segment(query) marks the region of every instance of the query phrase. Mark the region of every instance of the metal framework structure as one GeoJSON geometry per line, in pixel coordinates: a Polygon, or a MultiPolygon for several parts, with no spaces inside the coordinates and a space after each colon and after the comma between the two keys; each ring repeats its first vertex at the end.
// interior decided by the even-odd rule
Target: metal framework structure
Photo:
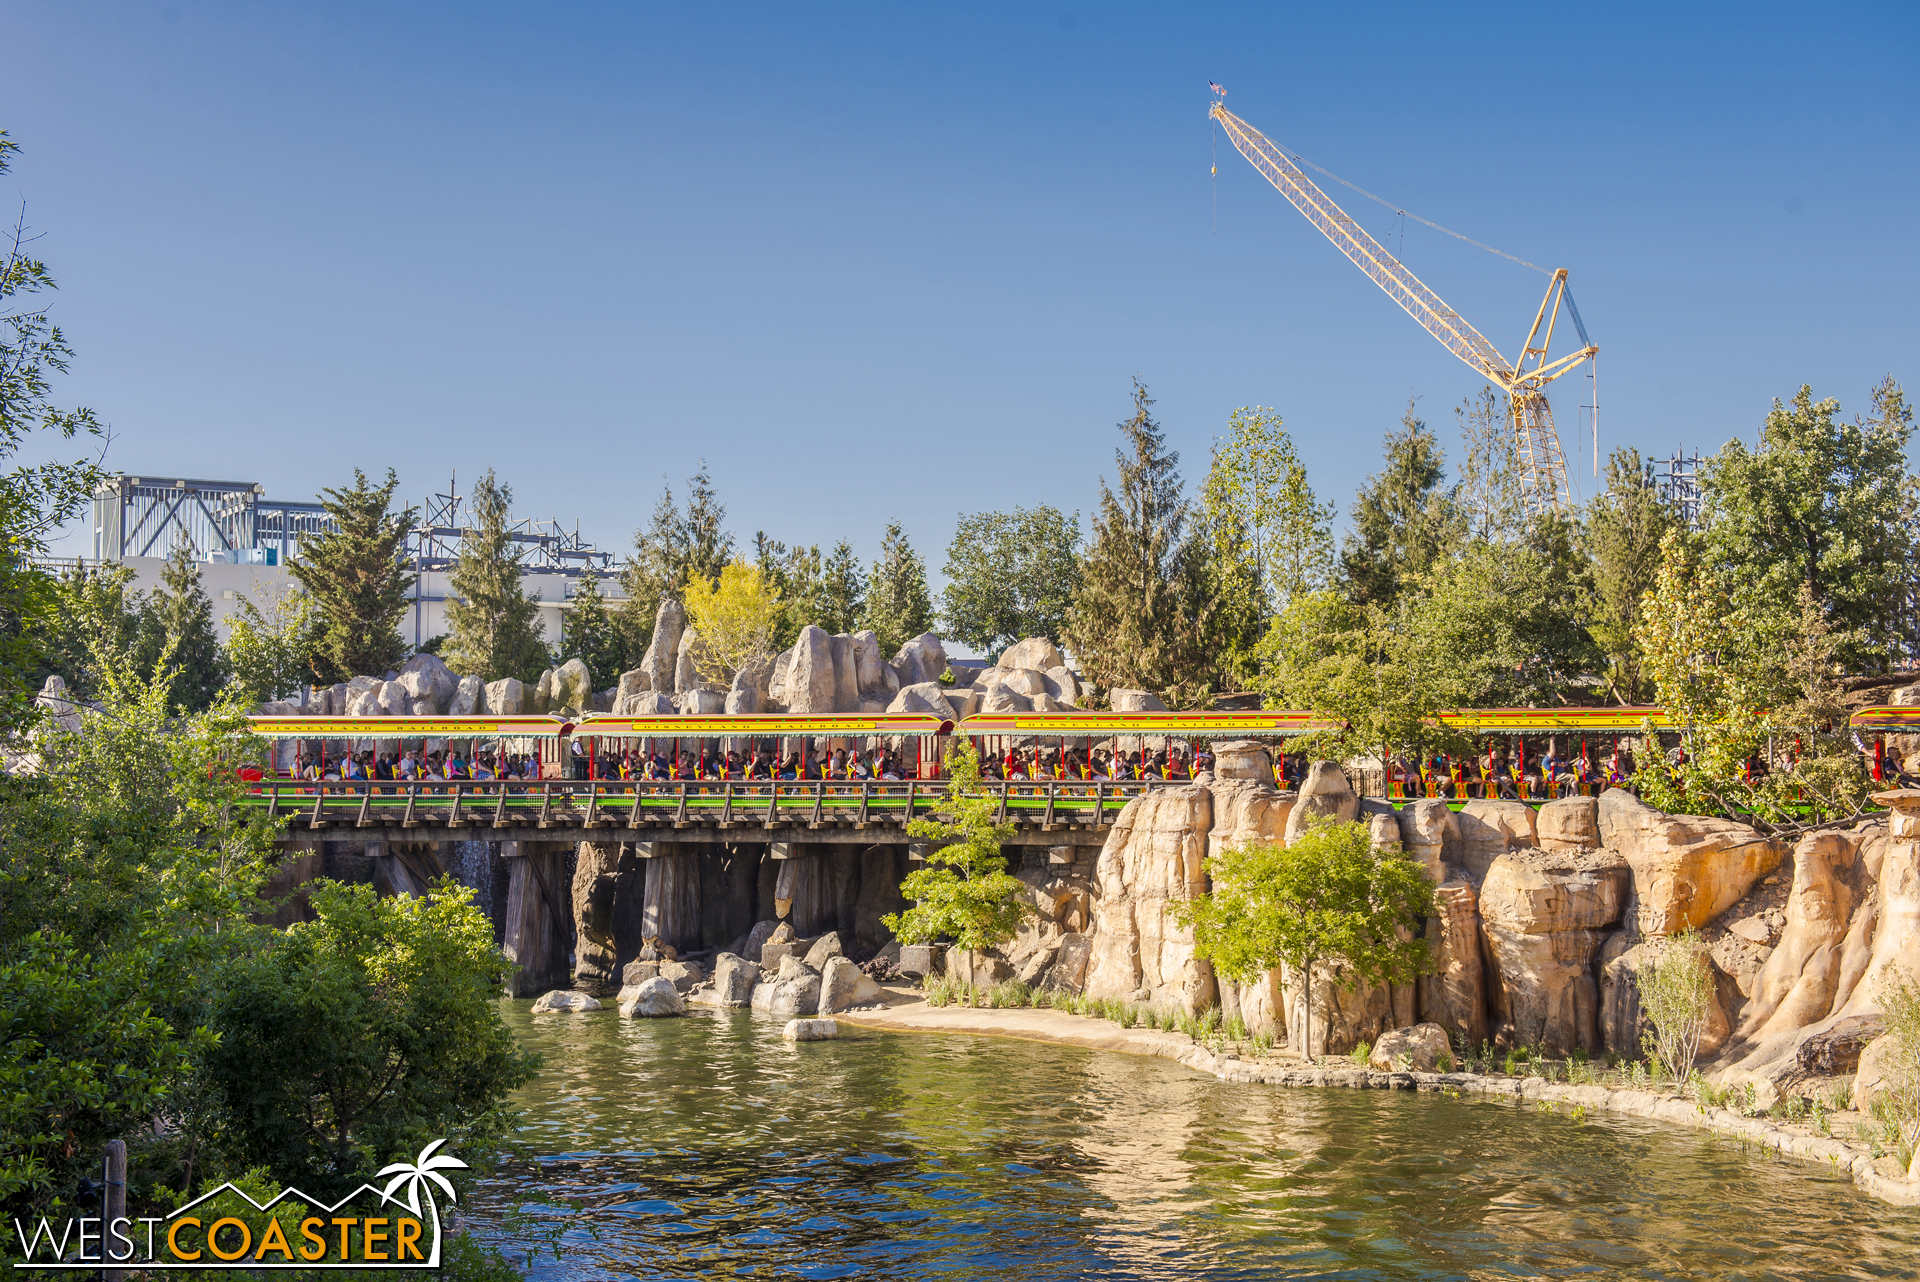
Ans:
{"type": "MultiPolygon", "coordinates": [[[[522,549],[522,571],[574,575],[594,574],[604,577],[612,572],[612,553],[599,551],[580,535],[578,525],[569,533],[556,520],[525,518],[510,525],[507,537],[522,549]]],[[[458,557],[462,540],[475,532],[463,519],[466,502],[457,489],[456,478],[451,476],[448,493],[430,495],[424,519],[410,535],[409,546],[413,569],[421,571],[450,569],[458,557]]]]}
{"type": "MultiPolygon", "coordinates": [[[[92,559],[112,563],[127,557],[167,557],[184,544],[196,559],[219,558],[283,565],[298,557],[303,540],[332,531],[334,525],[319,502],[269,501],[261,484],[248,482],[115,475],[103,482],[92,498],[92,559]]],[[[611,575],[613,554],[597,550],[575,529],[569,533],[555,520],[524,519],[511,526],[510,538],[523,549],[523,572],[611,575]]],[[[406,544],[410,567],[418,571],[448,570],[458,558],[461,541],[472,532],[463,519],[464,500],[450,483],[449,493],[430,496],[424,520],[411,531],[406,544]]]]}
{"type": "Polygon", "coordinates": [[[1697,452],[1689,458],[1682,449],[1677,449],[1674,455],[1665,463],[1666,471],[1658,480],[1661,495],[1674,509],[1687,529],[1696,532],[1702,529],[1702,492],[1699,481],[1699,474],[1702,458],[1697,452]]]}
{"type": "Polygon", "coordinates": [[[1276,144],[1216,101],[1209,109],[1240,153],[1331,242],[1408,313],[1463,362],[1506,391],[1520,464],[1523,501],[1530,514],[1572,506],[1566,463],[1545,391],[1547,385],[1597,354],[1568,289],[1566,269],[1555,271],[1518,358],[1509,363],[1479,331],[1411,272],[1318,187],[1276,144]],[[1563,302],[1581,341],[1579,350],[1553,360],[1549,354],[1563,302]]]}
{"type": "Polygon", "coordinates": [[[94,560],[115,561],[132,556],[168,557],[183,543],[196,558],[252,554],[263,563],[284,564],[298,552],[299,541],[332,528],[320,503],[269,501],[258,483],[118,475],[106,479],[96,491],[92,503],[94,560]]]}

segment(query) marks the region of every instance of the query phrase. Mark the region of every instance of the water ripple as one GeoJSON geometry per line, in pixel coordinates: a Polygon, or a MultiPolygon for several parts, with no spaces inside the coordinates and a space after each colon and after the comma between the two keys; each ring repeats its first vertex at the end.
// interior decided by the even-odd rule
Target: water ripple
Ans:
{"type": "Polygon", "coordinates": [[[1920,1276],[1920,1211],[1883,1207],[1820,1166],[1761,1154],[1711,1136],[1628,1119],[1546,1116],[1494,1100],[1224,1085],[1171,1063],[985,1038],[854,1034],[835,1042],[787,1045],[774,1022],[715,1011],[667,1021],[619,1020],[611,1014],[531,1017],[519,1001],[502,1007],[519,1037],[548,1056],[543,1076],[519,1097],[524,1117],[512,1159],[480,1184],[471,1211],[482,1236],[522,1253],[543,1229],[559,1242],[528,1261],[534,1282],[586,1282],[606,1277],[755,1277],[949,1279],[1907,1278],[1920,1276]]]}

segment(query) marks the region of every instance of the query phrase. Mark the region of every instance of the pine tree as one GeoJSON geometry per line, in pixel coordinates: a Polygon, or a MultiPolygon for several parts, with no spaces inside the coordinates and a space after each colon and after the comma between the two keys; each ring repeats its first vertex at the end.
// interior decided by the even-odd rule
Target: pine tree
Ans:
{"type": "Polygon", "coordinates": [[[892,655],[907,640],[932,629],[932,607],[922,558],[911,548],[898,519],[889,523],[883,536],[880,557],[873,564],[867,580],[864,626],[875,632],[883,655],[892,655]]]}
{"type": "Polygon", "coordinates": [[[1431,568],[1449,541],[1454,490],[1441,488],[1445,473],[1444,454],[1433,433],[1414,412],[1414,402],[1410,400],[1399,429],[1388,432],[1384,444],[1385,466],[1361,489],[1351,510],[1354,530],[1342,551],[1342,567],[1349,596],[1359,603],[1388,604],[1413,580],[1431,568]]]}
{"type": "Polygon", "coordinates": [[[212,604],[202,588],[200,572],[190,547],[184,542],[176,544],[162,571],[162,584],[151,593],[145,604],[143,634],[140,655],[143,666],[152,669],[162,664],[176,673],[169,690],[178,705],[188,713],[206,711],[228,679],[229,668],[213,623],[212,604]]]}
{"type": "Polygon", "coordinates": [[[1144,386],[1134,380],[1135,415],[1118,425],[1126,447],[1117,451],[1118,493],[1102,479],[1100,503],[1065,639],[1086,674],[1102,687],[1141,688],[1184,702],[1204,693],[1205,663],[1195,647],[1191,611],[1200,592],[1199,558],[1185,534],[1190,509],[1177,468],[1179,453],[1166,450],[1164,432],[1149,414],[1153,401],[1144,386]]]}
{"type": "Polygon", "coordinates": [[[1603,655],[1610,690],[1620,704],[1646,703],[1652,696],[1652,685],[1644,673],[1644,658],[1633,636],[1642,601],[1653,586],[1661,566],[1660,542],[1674,523],[1673,513],[1660,494],[1651,462],[1643,462],[1636,449],[1619,449],[1607,461],[1607,488],[1590,503],[1585,524],[1585,549],[1593,577],[1590,633],[1603,655]]]}
{"type": "Polygon", "coordinates": [[[666,485],[655,505],[648,526],[636,532],[634,552],[619,572],[625,601],[616,618],[624,649],[623,668],[637,664],[649,642],[660,602],[667,597],[683,599],[689,575],[697,575],[714,584],[733,557],[735,540],[724,528],[726,509],[718,500],[704,458],[698,471],[688,482],[688,497],[684,510],[677,505],[671,486],[666,485]]]}
{"type": "Polygon", "coordinates": [[[536,681],[550,658],[540,628],[538,601],[528,595],[523,585],[520,554],[507,529],[512,491],[489,471],[474,487],[470,507],[475,526],[463,535],[460,554],[450,574],[447,613],[449,623],[448,664],[460,674],[477,674],[490,681],[508,677],[536,681]]]}
{"type": "Polygon", "coordinates": [[[582,658],[597,681],[606,682],[613,676],[628,669],[625,641],[599,587],[598,575],[590,570],[578,578],[569,606],[562,617],[562,640],[558,656],[563,660],[574,657],[582,658]]]}
{"type": "Polygon", "coordinates": [[[842,538],[821,565],[818,615],[813,621],[831,634],[849,633],[857,629],[866,612],[866,575],[850,543],[842,538]]]}
{"type": "Polygon", "coordinates": [[[397,626],[407,611],[416,576],[407,571],[404,560],[405,540],[418,514],[411,506],[396,513],[389,509],[399,480],[390,468],[384,485],[373,487],[363,472],[355,468],[353,489],[322,491],[321,503],[336,529],[303,542],[300,557],[288,569],[315,601],[323,628],[314,663],[316,679],[326,682],[358,675],[378,675],[399,665],[409,652],[397,626]]]}

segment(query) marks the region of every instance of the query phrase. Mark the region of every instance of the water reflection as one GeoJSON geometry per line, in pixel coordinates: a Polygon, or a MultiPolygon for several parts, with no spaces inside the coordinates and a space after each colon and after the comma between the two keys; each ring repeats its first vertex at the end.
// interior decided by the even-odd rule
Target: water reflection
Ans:
{"type": "Polygon", "coordinates": [[[548,1056],[546,1072],[520,1099],[527,1117],[516,1160],[480,1189],[473,1209],[485,1233],[521,1246],[550,1236],[561,1249],[532,1261],[540,1282],[608,1277],[1059,1278],[1882,1277],[1920,1277],[1920,1212],[1877,1205],[1827,1169],[1628,1119],[1576,1120],[1494,1101],[1224,1085],[1170,1063],[988,1038],[857,1034],[836,1042],[787,1046],[770,1020],[709,1012],[671,1021],[622,1021],[611,1015],[530,1017],[519,1001],[502,1005],[517,1033],[548,1056]]]}

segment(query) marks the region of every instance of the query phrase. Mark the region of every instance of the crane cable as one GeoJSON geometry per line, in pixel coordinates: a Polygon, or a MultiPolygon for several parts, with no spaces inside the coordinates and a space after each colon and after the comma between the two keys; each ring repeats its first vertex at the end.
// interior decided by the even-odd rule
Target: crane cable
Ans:
{"type": "Polygon", "coordinates": [[[1304,165],[1386,208],[1464,242],[1542,273],[1552,275],[1549,270],[1461,234],[1406,210],[1391,203],[1292,152],[1282,146],[1281,148],[1295,163],[1304,165]]]}

